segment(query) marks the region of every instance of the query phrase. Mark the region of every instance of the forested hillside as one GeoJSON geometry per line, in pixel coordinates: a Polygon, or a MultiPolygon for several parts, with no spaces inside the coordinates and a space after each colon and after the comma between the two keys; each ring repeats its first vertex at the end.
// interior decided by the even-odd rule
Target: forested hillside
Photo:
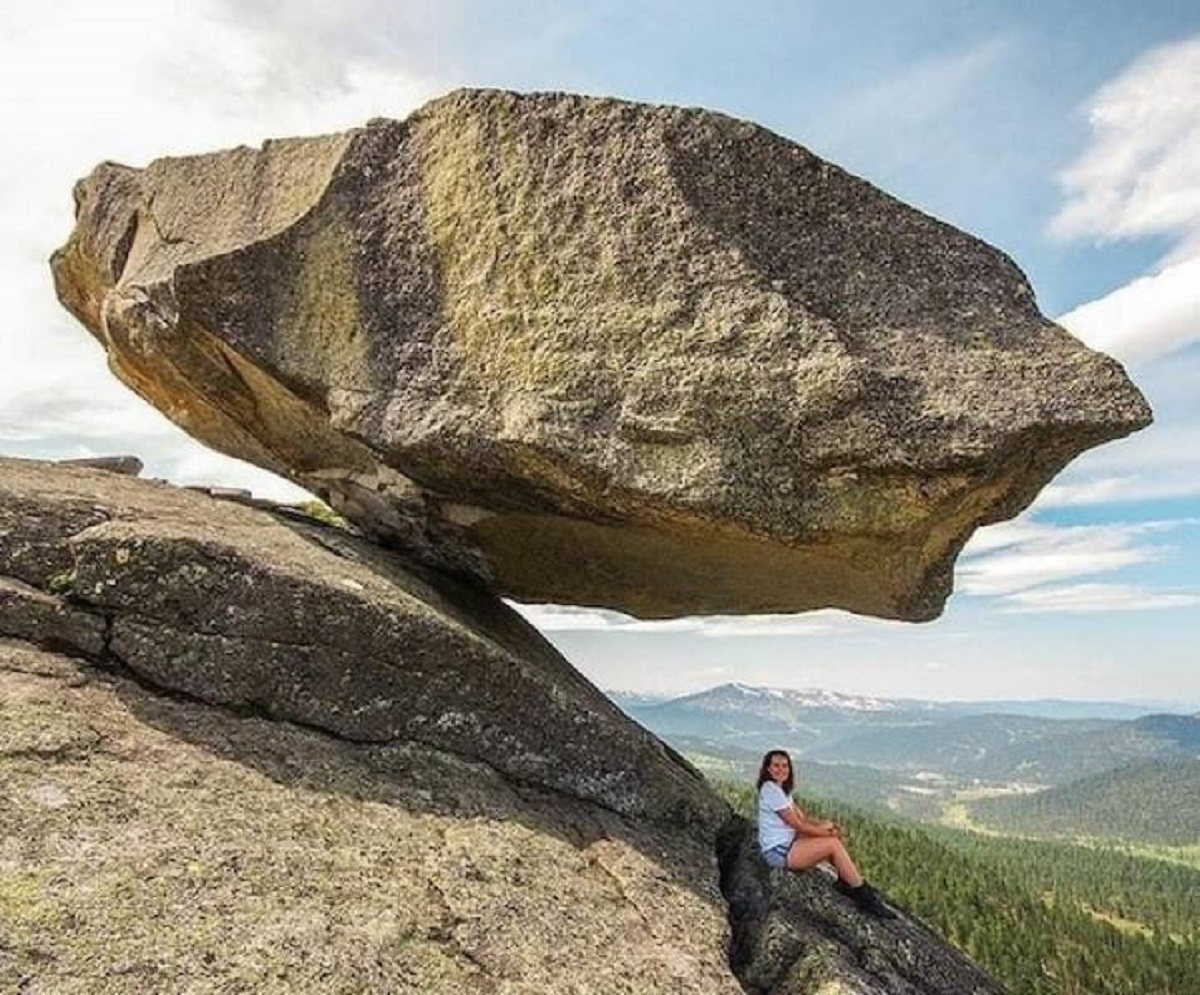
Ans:
{"type": "Polygon", "coordinates": [[[1107,720],[1048,720],[1006,715],[984,715],[910,728],[869,730],[806,750],[805,758],[865,764],[882,768],[938,771],[944,774],[996,781],[1014,780],[1058,784],[1134,763],[1194,756],[1200,739],[1200,720],[1193,716],[1157,715],[1126,722],[1107,720]]]}
{"type": "MultiPolygon", "coordinates": [[[[1072,846],[990,838],[944,829],[932,830],[809,799],[800,803],[814,813],[835,818],[848,828],[851,851],[866,872],[890,897],[952,941],[1018,995],[1193,995],[1200,990],[1200,870],[1121,854],[1072,846]]],[[[739,809],[749,813],[753,795],[747,784],[725,784],[720,787],[739,809]]]]}
{"type": "Polygon", "coordinates": [[[1036,794],[985,799],[972,803],[972,819],[984,825],[1007,833],[1047,837],[1086,837],[1177,846],[1200,844],[1200,759],[1182,759],[1171,761],[1156,761],[1106,772],[1036,794]]]}

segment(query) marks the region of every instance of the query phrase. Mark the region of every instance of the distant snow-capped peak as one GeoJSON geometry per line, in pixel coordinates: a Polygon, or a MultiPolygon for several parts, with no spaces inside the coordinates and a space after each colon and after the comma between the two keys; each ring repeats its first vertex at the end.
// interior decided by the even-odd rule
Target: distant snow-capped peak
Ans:
{"type": "Polygon", "coordinates": [[[879,712],[897,710],[898,704],[892,700],[867,696],[850,695],[820,688],[787,689],[757,687],[735,682],[711,690],[720,691],[725,689],[747,698],[771,698],[785,701],[796,707],[825,708],[854,711],[879,712]]]}

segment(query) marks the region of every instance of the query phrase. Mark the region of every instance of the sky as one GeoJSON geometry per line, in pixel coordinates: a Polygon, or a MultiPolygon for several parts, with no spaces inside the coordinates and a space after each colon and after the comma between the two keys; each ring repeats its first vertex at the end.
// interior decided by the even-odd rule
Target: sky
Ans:
{"type": "Polygon", "coordinates": [[[136,452],[152,477],[246,487],[282,501],[305,496],[282,480],[204,449],[127,391],[106,371],[101,348],[55,301],[46,259],[72,228],[71,185],[102,159],[142,165],[154,158],[352,127],[374,116],[403,117],[427,100],[460,85],[571,91],[716,109],[766,125],[914,205],[1006,250],[1029,276],[1043,310],[1088,344],[1121,359],[1155,410],[1153,427],[1078,458],[1017,520],[980,530],[959,559],[955,592],[940,620],[916,626],[827,611],[788,617],[705,618],[646,623],[611,613],[554,606],[521,608],[590,679],[605,688],[679,694],[728,681],[924,698],[1073,698],[1146,700],[1200,708],[1200,67],[1200,6],[1187,2],[891,0],[736,4],[659,2],[261,2],[228,0],[7,2],[0,8],[0,309],[0,454],[44,458],[136,452]]]}

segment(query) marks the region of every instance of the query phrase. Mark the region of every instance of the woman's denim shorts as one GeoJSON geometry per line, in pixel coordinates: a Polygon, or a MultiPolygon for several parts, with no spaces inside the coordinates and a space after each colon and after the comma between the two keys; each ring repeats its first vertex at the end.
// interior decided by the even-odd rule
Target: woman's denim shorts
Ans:
{"type": "Polygon", "coordinates": [[[790,844],[785,843],[776,846],[762,852],[763,859],[767,865],[775,869],[782,869],[786,867],[788,853],[790,849],[790,844]]]}

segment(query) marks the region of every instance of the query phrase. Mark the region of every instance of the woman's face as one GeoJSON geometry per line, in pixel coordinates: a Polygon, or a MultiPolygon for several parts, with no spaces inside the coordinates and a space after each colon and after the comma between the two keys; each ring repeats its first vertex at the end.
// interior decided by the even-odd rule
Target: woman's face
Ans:
{"type": "Polygon", "coordinates": [[[768,764],[768,773],[771,779],[778,784],[782,785],[787,779],[790,773],[790,765],[788,761],[785,757],[778,755],[774,755],[770,760],[768,764]]]}

